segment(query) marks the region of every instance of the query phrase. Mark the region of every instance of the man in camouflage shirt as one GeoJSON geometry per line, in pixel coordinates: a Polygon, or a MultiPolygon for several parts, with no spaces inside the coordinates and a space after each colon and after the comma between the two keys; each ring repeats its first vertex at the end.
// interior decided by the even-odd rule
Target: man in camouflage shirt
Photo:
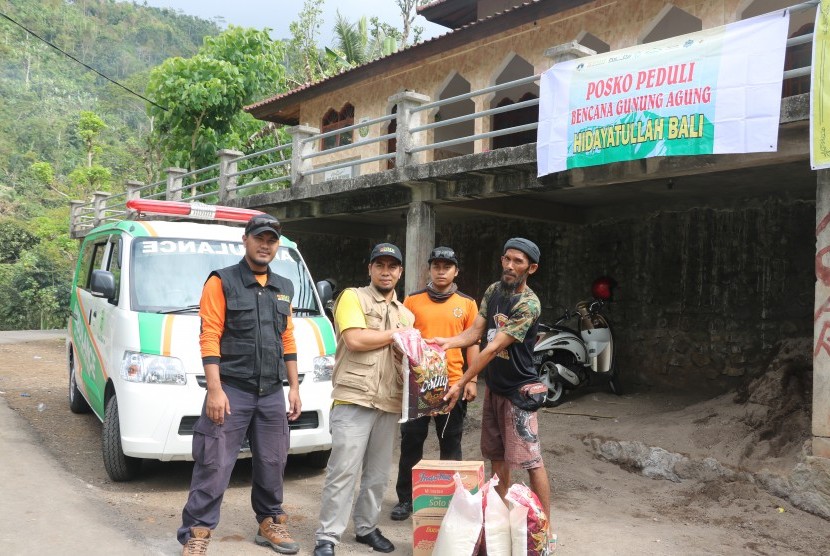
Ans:
{"type": "Polygon", "coordinates": [[[481,352],[470,362],[464,375],[449,391],[446,397],[454,405],[466,384],[484,370],[486,384],[482,420],[481,445],[482,455],[491,461],[492,470],[499,478],[498,492],[503,498],[511,483],[511,469],[524,469],[528,471],[531,490],[536,494],[545,512],[549,515],[550,501],[550,487],[540,448],[536,412],[523,410],[513,404],[509,398],[524,385],[538,381],[538,375],[532,361],[533,350],[541,311],[538,297],[526,284],[527,277],[537,271],[540,254],[539,247],[525,238],[512,238],[505,243],[501,259],[502,269],[501,281],[493,284],[486,290],[473,326],[455,337],[434,339],[445,349],[468,346],[480,339],[481,352]]]}

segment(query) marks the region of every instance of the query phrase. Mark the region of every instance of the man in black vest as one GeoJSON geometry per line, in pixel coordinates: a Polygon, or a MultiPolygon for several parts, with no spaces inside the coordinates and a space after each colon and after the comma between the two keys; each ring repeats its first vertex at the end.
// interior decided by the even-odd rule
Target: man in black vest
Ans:
{"type": "Polygon", "coordinates": [[[183,545],[183,556],[205,554],[212,530],[218,525],[221,502],[245,436],[249,434],[252,456],[252,506],[259,524],[254,542],[284,554],[296,554],[300,546],[291,538],[286,526],[287,517],[283,510],[283,477],[289,446],[289,420],[297,420],[301,411],[296,351],[291,316],[292,283],[268,269],[279,248],[281,228],[277,218],[264,214],[253,217],[246,225],[243,240],[246,255],[238,264],[212,272],[205,284],[200,304],[201,329],[200,345],[207,386],[207,392],[201,416],[194,425],[193,456],[195,461],[190,492],[177,537],[183,545]],[[283,387],[284,379],[289,385],[287,409],[283,387]]]}

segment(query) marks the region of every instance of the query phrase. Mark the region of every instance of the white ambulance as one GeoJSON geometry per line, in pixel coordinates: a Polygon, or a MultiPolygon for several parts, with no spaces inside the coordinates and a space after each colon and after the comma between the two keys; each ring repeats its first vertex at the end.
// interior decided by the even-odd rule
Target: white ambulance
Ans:
{"type": "MultiPolygon", "coordinates": [[[[241,225],[258,211],[177,202],[133,200],[126,204],[139,218],[105,224],[92,229],[83,240],[72,286],[66,350],[67,354],[70,409],[77,414],[92,410],[102,422],[103,465],[114,481],[128,481],[137,475],[142,459],[192,460],[192,430],[203,406],[206,385],[199,347],[199,303],[203,284],[212,270],[236,264],[244,254],[241,225]],[[144,220],[150,214],[176,215],[190,219],[236,221],[237,226],[187,221],[144,220]]],[[[335,342],[333,327],[325,314],[323,305],[331,300],[331,285],[324,281],[315,286],[295,243],[284,236],[270,269],[294,283],[293,312],[303,413],[290,424],[290,453],[306,455],[308,465],[324,468],[330,452],[329,413],[335,342]]],[[[240,456],[251,455],[246,446],[240,456]]]]}

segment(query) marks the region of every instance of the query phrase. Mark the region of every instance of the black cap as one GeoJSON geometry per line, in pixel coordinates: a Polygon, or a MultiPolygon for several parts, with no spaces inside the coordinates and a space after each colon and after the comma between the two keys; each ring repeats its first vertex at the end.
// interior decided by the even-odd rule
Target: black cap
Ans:
{"type": "Polygon", "coordinates": [[[452,248],[444,246],[438,246],[433,249],[430,254],[428,260],[429,265],[436,260],[444,260],[452,263],[457,266],[459,265],[456,253],[452,248]]]}
{"type": "Polygon", "coordinates": [[[396,259],[399,263],[403,264],[402,254],[399,248],[393,244],[389,243],[382,243],[375,246],[372,251],[370,257],[370,263],[382,256],[389,256],[396,259]]]}
{"type": "Polygon", "coordinates": [[[245,235],[248,236],[252,235],[256,236],[264,232],[270,232],[276,234],[278,239],[281,235],[281,225],[277,218],[268,214],[260,214],[252,217],[245,226],[245,235]]]}
{"type": "Polygon", "coordinates": [[[540,257],[540,251],[537,245],[528,239],[517,237],[508,240],[505,244],[503,250],[503,254],[509,249],[516,249],[526,254],[531,262],[538,264],[540,257]]]}

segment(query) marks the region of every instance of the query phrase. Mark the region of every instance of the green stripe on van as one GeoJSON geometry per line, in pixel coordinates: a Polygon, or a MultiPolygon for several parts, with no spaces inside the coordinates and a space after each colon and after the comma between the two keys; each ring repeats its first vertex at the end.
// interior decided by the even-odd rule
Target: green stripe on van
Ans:
{"type": "Polygon", "coordinates": [[[321,316],[316,317],[312,317],[311,320],[320,332],[324,345],[326,355],[333,355],[336,349],[336,343],[333,328],[328,318],[321,316]]]}
{"type": "Polygon", "coordinates": [[[155,313],[147,313],[139,312],[138,317],[140,344],[140,352],[145,353],[159,355],[161,354],[162,333],[164,319],[167,315],[155,313]]]}

